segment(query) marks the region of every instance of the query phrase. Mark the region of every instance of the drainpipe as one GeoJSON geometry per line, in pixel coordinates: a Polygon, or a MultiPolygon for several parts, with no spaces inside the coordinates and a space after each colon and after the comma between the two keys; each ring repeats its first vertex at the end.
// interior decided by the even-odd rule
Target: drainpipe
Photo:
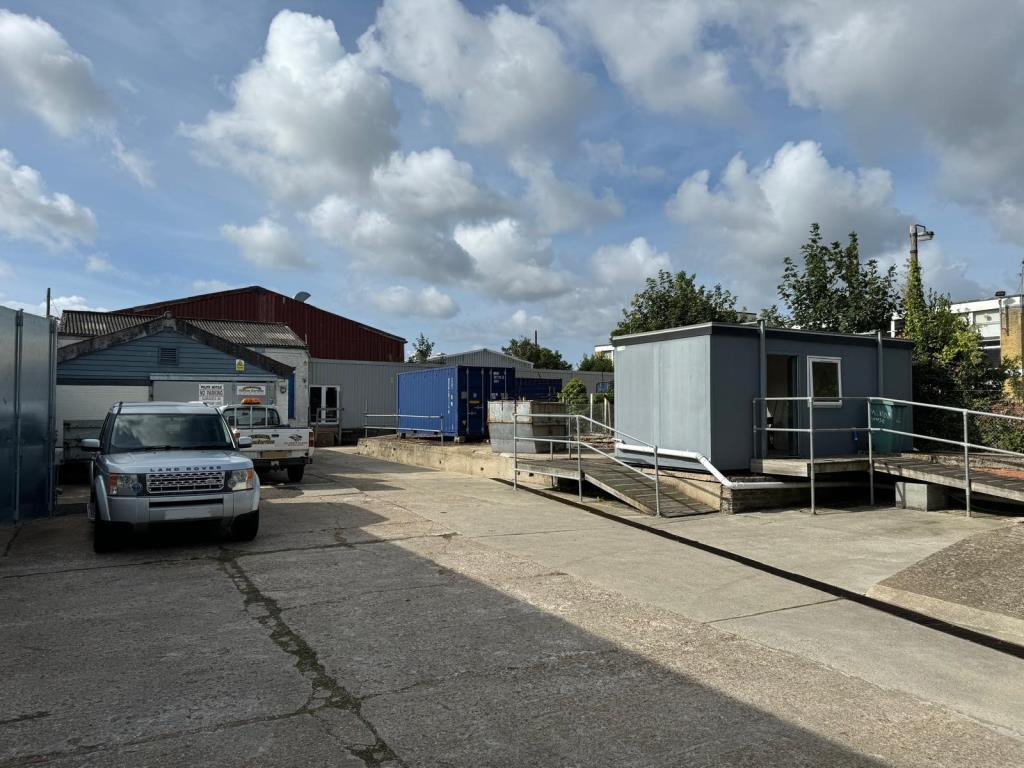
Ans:
{"type": "Polygon", "coordinates": [[[56,366],[58,323],[57,318],[50,318],[49,357],[49,395],[47,429],[48,437],[47,454],[49,467],[48,480],[48,512],[51,516],[55,512],[56,500],[56,470],[57,434],[56,411],[56,366]]]}
{"type": "MultiPolygon", "coordinates": [[[[767,398],[767,364],[766,333],[766,321],[762,318],[759,322],[759,394],[762,399],[760,407],[756,411],[755,417],[759,419],[763,418],[767,402],[762,398],[767,398]]],[[[761,431],[759,436],[760,444],[760,456],[767,458],[767,449],[768,435],[767,431],[761,431]]]]}
{"type": "Polygon", "coordinates": [[[22,360],[23,340],[24,310],[17,310],[15,321],[14,407],[14,433],[13,456],[14,469],[13,496],[13,521],[18,523],[20,516],[20,478],[22,451],[21,439],[22,415],[22,397],[21,390],[23,358],[22,360]]]}
{"type": "Polygon", "coordinates": [[[882,331],[878,329],[877,334],[877,392],[879,397],[884,397],[884,348],[882,331]]]}

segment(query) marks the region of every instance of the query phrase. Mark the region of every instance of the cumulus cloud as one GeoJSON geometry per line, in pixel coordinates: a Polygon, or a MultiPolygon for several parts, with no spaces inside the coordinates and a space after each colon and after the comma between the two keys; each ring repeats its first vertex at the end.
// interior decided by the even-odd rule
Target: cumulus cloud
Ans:
{"type": "Polygon", "coordinates": [[[94,76],[91,60],[71,48],[61,34],[45,20],[0,9],[0,113],[7,109],[29,112],[39,118],[55,133],[65,139],[88,130],[110,141],[112,155],[141,185],[151,186],[152,178],[149,162],[138,153],[127,149],[118,135],[113,104],[94,76]]]}
{"type": "Polygon", "coordinates": [[[605,246],[597,250],[592,258],[592,266],[596,281],[607,286],[616,286],[624,284],[637,284],[649,277],[657,275],[660,270],[672,270],[672,263],[669,254],[657,251],[644,237],[637,237],[628,244],[605,246]]]}
{"type": "Polygon", "coordinates": [[[398,118],[387,79],[367,63],[365,56],[345,52],[331,20],[286,10],[279,12],[270,25],[263,57],[255,62],[233,82],[231,109],[209,113],[201,124],[182,126],[183,133],[195,140],[203,158],[226,166],[266,188],[272,196],[313,202],[329,192],[356,190],[365,184],[373,168],[386,160],[397,145],[394,133],[398,118]]]}
{"type": "Polygon", "coordinates": [[[311,266],[309,261],[287,228],[270,219],[263,217],[256,224],[247,227],[228,224],[221,227],[221,235],[239,248],[246,259],[259,266],[273,268],[293,268],[311,266]]]}
{"type": "Polygon", "coordinates": [[[638,166],[626,162],[624,148],[618,141],[600,142],[592,142],[584,140],[582,144],[584,152],[591,163],[604,172],[613,176],[651,180],[660,179],[664,174],[664,169],[654,166],[638,166]]]}
{"type": "Polygon", "coordinates": [[[87,257],[86,266],[87,271],[94,273],[112,273],[116,271],[114,265],[107,259],[94,255],[87,257]]]}
{"type": "Polygon", "coordinates": [[[665,207],[670,216],[687,224],[698,241],[714,256],[714,269],[720,277],[730,276],[743,301],[772,302],[784,256],[797,254],[812,221],[820,223],[826,239],[843,239],[851,231],[858,232],[863,257],[884,253],[888,247],[903,240],[909,219],[894,206],[891,174],[883,168],[864,168],[853,170],[831,165],[816,142],[785,143],[769,161],[751,169],[739,153],[728,163],[716,185],[712,185],[709,170],[702,170],[685,179],[665,207]]]}
{"type": "Polygon", "coordinates": [[[556,34],[533,17],[517,13],[502,5],[482,17],[470,13],[456,0],[386,0],[377,13],[376,22],[360,39],[360,48],[374,63],[398,78],[415,84],[428,100],[441,105],[454,117],[461,140],[472,143],[500,143],[513,146],[547,140],[571,128],[590,88],[590,81],[567,64],[563,45],[556,34]]]}
{"type": "Polygon", "coordinates": [[[570,34],[583,35],[599,51],[610,78],[644,106],[652,111],[671,113],[694,111],[715,115],[723,115],[734,111],[740,102],[729,70],[729,61],[721,51],[712,50],[706,42],[710,26],[732,19],[732,2],[679,2],[675,0],[638,0],[626,3],[616,0],[565,0],[544,5],[544,14],[558,22],[570,34]]]}
{"type": "Polygon", "coordinates": [[[533,236],[517,219],[505,218],[497,221],[476,225],[458,225],[453,238],[472,259],[475,273],[474,284],[490,295],[511,300],[535,300],[564,294],[570,282],[570,276],[554,268],[555,257],[549,239],[533,236]]]}
{"type": "Polygon", "coordinates": [[[97,227],[95,216],[89,208],[80,205],[65,193],[47,194],[45,183],[38,171],[26,165],[17,165],[15,158],[9,151],[0,149],[0,231],[12,238],[40,242],[52,249],[65,249],[77,242],[84,243],[92,242],[96,235],[97,227]]]}
{"type": "Polygon", "coordinates": [[[528,183],[524,200],[536,220],[538,229],[545,234],[590,227],[607,220],[621,217],[625,210],[611,189],[605,189],[599,198],[586,188],[556,177],[550,160],[542,157],[519,154],[510,159],[514,171],[528,183]]]}
{"type": "Polygon", "coordinates": [[[449,319],[458,314],[459,308],[455,301],[449,296],[433,286],[429,286],[419,291],[414,291],[408,287],[395,285],[390,287],[371,297],[372,303],[383,311],[393,314],[418,316],[442,319],[449,319]]]}
{"type": "Polygon", "coordinates": [[[1017,0],[1003,0],[986,7],[982,14],[972,5],[949,0],[916,0],[895,4],[879,0],[851,4],[815,5],[791,4],[780,20],[780,72],[792,101],[801,106],[838,112],[861,134],[876,135],[879,124],[891,125],[896,119],[907,134],[923,138],[939,162],[941,186],[950,199],[987,211],[1004,237],[1024,245],[1024,231],[1003,226],[1002,212],[1007,203],[1015,207],[1024,203],[1024,144],[1020,140],[1020,127],[1024,122],[1024,100],[1018,97],[1024,84],[1024,59],[1020,54],[1020,42],[1024,37],[1024,13],[1017,0]]]}
{"type": "MultiPolygon", "coordinates": [[[[91,305],[84,297],[76,295],[52,297],[50,307],[51,315],[59,316],[66,310],[78,310],[102,312],[110,312],[105,308],[91,305]]],[[[11,300],[4,300],[0,304],[11,309],[21,309],[28,313],[40,316],[46,316],[46,300],[36,303],[11,300]]]]}
{"type": "Polygon", "coordinates": [[[225,291],[237,287],[237,286],[215,279],[199,279],[192,282],[192,288],[196,291],[202,293],[209,293],[225,291]]]}

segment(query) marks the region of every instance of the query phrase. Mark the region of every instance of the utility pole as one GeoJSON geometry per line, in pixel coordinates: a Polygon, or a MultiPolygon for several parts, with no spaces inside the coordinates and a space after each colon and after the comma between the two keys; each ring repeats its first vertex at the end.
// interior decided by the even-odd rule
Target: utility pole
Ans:
{"type": "Polygon", "coordinates": [[[909,227],[910,243],[910,256],[907,275],[907,283],[904,298],[904,335],[910,338],[917,338],[921,330],[920,326],[925,310],[925,296],[920,267],[918,260],[918,242],[930,240],[934,237],[934,232],[919,224],[914,224],[909,227]]]}
{"type": "Polygon", "coordinates": [[[914,224],[909,227],[910,241],[910,259],[912,264],[916,265],[918,261],[918,243],[933,239],[934,235],[934,231],[928,230],[922,225],[918,224],[914,224]]]}

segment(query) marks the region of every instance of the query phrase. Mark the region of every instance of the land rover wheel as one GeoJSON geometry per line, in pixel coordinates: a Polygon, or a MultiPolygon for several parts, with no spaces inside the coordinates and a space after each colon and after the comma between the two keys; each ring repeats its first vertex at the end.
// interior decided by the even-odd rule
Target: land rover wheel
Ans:
{"type": "Polygon", "coordinates": [[[117,526],[110,522],[102,520],[97,509],[93,530],[93,548],[95,553],[106,553],[114,551],[120,547],[121,541],[120,531],[117,526]]]}
{"type": "Polygon", "coordinates": [[[236,518],[232,525],[232,538],[236,541],[244,542],[254,540],[257,535],[259,529],[260,515],[258,508],[256,511],[242,515],[236,518]]]}

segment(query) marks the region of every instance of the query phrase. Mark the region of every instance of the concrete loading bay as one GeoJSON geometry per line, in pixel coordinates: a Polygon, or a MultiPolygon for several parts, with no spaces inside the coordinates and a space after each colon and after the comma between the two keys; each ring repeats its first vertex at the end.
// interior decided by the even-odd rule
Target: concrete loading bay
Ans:
{"type": "MultiPolygon", "coordinates": [[[[0,597],[11,608],[0,630],[7,653],[0,662],[6,690],[0,714],[0,766],[19,765],[506,765],[671,766],[684,765],[1024,765],[1023,662],[1011,645],[984,644],[740,562],[487,479],[384,462],[343,449],[324,449],[302,485],[267,488],[261,537],[239,546],[196,533],[147,540],[105,559],[92,555],[81,515],[37,521],[3,532],[0,597]]],[[[971,579],[948,587],[945,598],[1008,613],[1020,588],[1009,565],[1021,527],[1004,519],[884,509],[824,510],[816,519],[800,511],[665,519],[656,523],[676,536],[775,563],[779,568],[862,593],[883,582],[895,589],[937,591],[953,557],[971,579]],[[998,584],[979,570],[977,552],[1002,553],[1005,578],[998,584]]]]}

